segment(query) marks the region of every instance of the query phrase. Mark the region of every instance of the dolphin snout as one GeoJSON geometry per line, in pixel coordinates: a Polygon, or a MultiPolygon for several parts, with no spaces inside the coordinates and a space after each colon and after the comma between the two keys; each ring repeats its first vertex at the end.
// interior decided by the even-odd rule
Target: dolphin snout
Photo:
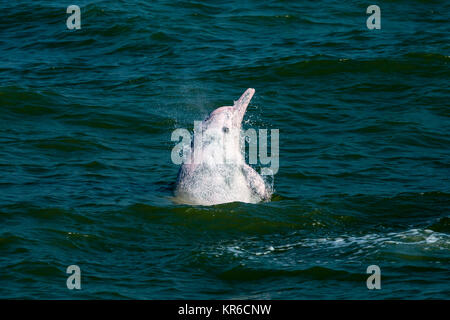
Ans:
{"type": "Polygon", "coordinates": [[[256,90],[252,88],[248,88],[242,95],[234,104],[234,106],[237,110],[238,111],[239,121],[242,121],[243,117],[250,102],[256,90]]]}

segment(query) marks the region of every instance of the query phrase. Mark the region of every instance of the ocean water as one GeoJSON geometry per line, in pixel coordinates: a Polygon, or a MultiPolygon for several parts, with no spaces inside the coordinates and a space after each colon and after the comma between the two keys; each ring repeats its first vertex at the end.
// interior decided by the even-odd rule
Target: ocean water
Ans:
{"type": "Polygon", "coordinates": [[[122,1],[76,0],[81,9],[81,30],[67,30],[67,5],[57,1],[12,1],[0,3],[0,298],[37,299],[450,299],[450,86],[450,1],[376,1],[381,9],[381,30],[369,30],[366,25],[368,3],[357,1],[122,1]],[[232,104],[249,87],[257,89],[245,117],[245,127],[279,129],[280,167],[272,182],[275,190],[271,201],[257,204],[233,203],[214,206],[190,206],[173,202],[173,189],[179,166],[171,162],[172,132],[178,128],[189,128],[219,106],[232,104]],[[77,264],[81,270],[81,290],[68,290],[66,268],[77,264]],[[381,269],[381,290],[368,290],[366,269],[373,264],[381,269]]]}

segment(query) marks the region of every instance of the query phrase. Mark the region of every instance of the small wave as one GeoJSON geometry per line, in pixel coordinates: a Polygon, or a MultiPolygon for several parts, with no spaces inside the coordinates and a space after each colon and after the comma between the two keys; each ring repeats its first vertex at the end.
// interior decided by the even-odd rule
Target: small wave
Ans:
{"type": "Polygon", "coordinates": [[[110,150],[107,146],[99,142],[95,142],[91,140],[84,139],[66,136],[58,136],[60,137],[51,138],[49,139],[29,140],[25,143],[31,143],[37,148],[47,150],[53,150],[67,152],[87,151],[94,150],[110,150]]]}
{"type": "Polygon", "coordinates": [[[450,235],[426,229],[411,229],[403,232],[378,233],[368,234],[360,236],[356,235],[344,235],[340,236],[311,238],[305,237],[299,232],[295,232],[286,237],[282,236],[275,237],[266,241],[247,239],[243,241],[224,242],[217,246],[203,248],[198,254],[200,257],[209,256],[213,259],[240,263],[251,266],[270,265],[277,270],[280,269],[285,270],[300,265],[326,266],[357,263],[376,260],[385,261],[391,260],[398,256],[402,257],[406,255],[421,260],[434,260],[439,261],[439,256],[444,255],[450,248],[450,235]],[[298,241],[292,241],[295,237],[298,241]]]}
{"type": "Polygon", "coordinates": [[[355,245],[361,246],[363,248],[381,248],[385,246],[396,245],[411,245],[426,248],[438,248],[446,249],[450,248],[450,235],[438,232],[428,229],[412,229],[402,232],[394,232],[383,234],[370,234],[362,236],[346,236],[331,238],[307,239],[297,244],[291,244],[283,246],[282,248],[292,248],[298,245],[310,247],[321,246],[326,246],[330,248],[340,248],[355,245]]]}
{"type": "Polygon", "coordinates": [[[447,63],[450,62],[450,56],[437,53],[414,52],[413,52],[405,54],[406,59],[407,58],[412,58],[416,59],[425,60],[428,62],[443,62],[447,63]]]}
{"type": "Polygon", "coordinates": [[[428,227],[428,228],[437,232],[440,232],[449,234],[450,232],[450,217],[441,217],[443,218],[439,218],[439,220],[428,227]]]}
{"type": "Polygon", "coordinates": [[[39,90],[28,88],[24,88],[16,86],[9,86],[5,87],[0,87],[0,91],[1,105],[2,109],[14,114],[34,116],[39,116],[53,114],[57,113],[59,111],[54,107],[59,101],[60,103],[62,97],[53,91],[42,89],[44,90],[39,90]]]}
{"type": "Polygon", "coordinates": [[[217,274],[219,279],[230,281],[253,281],[263,279],[293,277],[308,280],[335,280],[360,281],[364,279],[364,275],[356,274],[352,274],[346,271],[321,267],[312,267],[304,269],[290,270],[257,269],[241,265],[217,274]]]}

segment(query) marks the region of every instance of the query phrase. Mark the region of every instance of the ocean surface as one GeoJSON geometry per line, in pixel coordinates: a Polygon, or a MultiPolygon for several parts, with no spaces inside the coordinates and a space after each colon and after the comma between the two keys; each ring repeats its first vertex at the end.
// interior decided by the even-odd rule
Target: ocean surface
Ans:
{"type": "Polygon", "coordinates": [[[0,298],[50,299],[450,299],[450,2],[397,0],[371,2],[351,1],[116,1],[78,0],[73,2],[13,0],[0,3],[0,298]],[[173,202],[173,189],[179,167],[171,161],[171,133],[178,128],[192,129],[196,120],[202,120],[216,107],[232,104],[249,86],[257,90],[244,118],[246,128],[279,129],[279,170],[273,179],[274,193],[270,202],[250,204],[236,202],[214,206],[191,206],[173,202]],[[69,30],[66,25],[68,4],[78,4],[81,9],[81,30],[69,30]],[[371,3],[381,7],[381,30],[368,30],[366,9],[371,3]],[[81,270],[81,290],[68,290],[66,267],[77,264],[81,270]],[[369,265],[378,265],[381,271],[381,289],[368,290],[366,283],[369,265]]]}

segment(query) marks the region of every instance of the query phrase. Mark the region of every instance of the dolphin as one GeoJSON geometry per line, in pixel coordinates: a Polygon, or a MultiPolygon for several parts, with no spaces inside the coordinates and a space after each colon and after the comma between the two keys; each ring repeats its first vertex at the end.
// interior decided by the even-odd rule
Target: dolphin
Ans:
{"type": "Polygon", "coordinates": [[[187,153],[186,159],[179,170],[175,190],[175,197],[178,202],[197,205],[212,205],[231,202],[255,203],[269,200],[271,196],[271,191],[259,174],[245,162],[244,156],[241,151],[240,138],[243,118],[249,103],[255,92],[254,88],[248,88],[233,105],[220,107],[212,112],[201,124],[200,128],[194,128],[194,139],[187,153]]]}

